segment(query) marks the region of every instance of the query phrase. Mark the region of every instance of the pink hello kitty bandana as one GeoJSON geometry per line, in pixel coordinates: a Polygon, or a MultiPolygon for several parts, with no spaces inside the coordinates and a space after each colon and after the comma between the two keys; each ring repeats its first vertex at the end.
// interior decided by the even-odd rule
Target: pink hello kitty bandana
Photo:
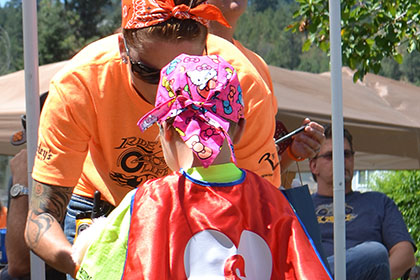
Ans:
{"type": "Polygon", "coordinates": [[[226,137],[231,150],[232,160],[236,163],[232,142],[228,134],[229,126],[228,119],[236,123],[243,117],[243,105],[242,92],[236,72],[232,66],[223,59],[217,55],[205,56],[193,56],[181,54],[161,70],[161,76],[156,98],[155,108],[140,119],[138,125],[143,132],[156,122],[161,123],[169,119],[173,119],[173,126],[186,144],[202,162],[204,167],[208,167],[218,155],[226,137]]]}

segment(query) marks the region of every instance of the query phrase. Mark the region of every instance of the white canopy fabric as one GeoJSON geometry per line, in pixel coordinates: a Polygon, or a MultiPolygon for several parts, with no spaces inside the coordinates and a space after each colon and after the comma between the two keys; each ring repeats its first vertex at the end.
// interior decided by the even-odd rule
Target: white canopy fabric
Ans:
{"type": "MultiPolygon", "coordinates": [[[[353,135],[356,152],[356,169],[363,170],[408,169],[420,169],[420,88],[407,83],[396,81],[372,74],[366,76],[363,83],[353,83],[351,71],[343,67],[343,104],[344,124],[353,135]]],[[[305,117],[322,123],[331,122],[331,101],[330,78],[329,73],[316,74],[289,70],[270,66],[275,92],[278,102],[279,110],[278,119],[284,122],[289,131],[299,126],[305,117]]],[[[12,134],[21,129],[20,115],[25,113],[24,71],[20,71],[0,77],[0,89],[3,100],[0,104],[0,154],[13,155],[21,148],[12,146],[9,141],[12,134]]],[[[40,93],[47,91],[49,82],[53,75],[65,65],[65,61],[39,67],[40,85],[40,93]]],[[[299,163],[300,171],[308,171],[307,161],[299,163]]],[[[291,168],[296,170],[296,166],[292,164],[291,168]]]]}
{"type": "MultiPolygon", "coordinates": [[[[352,72],[347,68],[343,68],[343,107],[344,125],[353,135],[354,147],[356,151],[355,168],[361,170],[420,169],[420,87],[368,73],[363,82],[352,83],[352,72]]],[[[321,123],[331,123],[331,102],[330,73],[317,74],[288,70],[276,67],[270,66],[274,87],[274,91],[278,101],[279,112],[277,118],[283,122],[290,131],[299,126],[305,117],[321,123]]],[[[299,163],[300,171],[309,171],[308,165],[306,161],[299,163]]],[[[291,165],[292,169],[296,170],[296,165],[291,165]]]]}
{"type": "MultiPolygon", "coordinates": [[[[22,124],[21,126],[20,116],[25,113],[25,84],[24,69],[4,76],[0,76],[0,92],[2,97],[2,101],[0,104],[0,154],[7,155],[14,155],[23,147],[21,146],[16,147],[10,144],[10,138],[13,133],[22,130],[22,124]]],[[[55,73],[63,67],[66,62],[61,62],[50,64],[39,67],[39,76],[40,94],[48,90],[50,80],[55,73]]]]}

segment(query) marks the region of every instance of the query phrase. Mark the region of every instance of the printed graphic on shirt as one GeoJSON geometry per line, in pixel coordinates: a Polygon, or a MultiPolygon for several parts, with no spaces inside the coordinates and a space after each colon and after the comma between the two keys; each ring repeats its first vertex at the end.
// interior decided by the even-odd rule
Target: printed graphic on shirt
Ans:
{"type": "Polygon", "coordinates": [[[245,230],[242,233],[237,247],[224,233],[216,230],[204,230],[194,235],[189,241],[186,247],[184,255],[184,265],[185,273],[188,279],[256,279],[263,280],[271,278],[272,270],[272,255],[269,247],[262,237],[253,232],[245,230]]]}
{"type": "MultiPolygon", "coordinates": [[[[316,207],[315,211],[317,216],[318,223],[322,224],[327,223],[334,223],[334,218],[333,203],[329,203],[331,204],[322,204],[317,207],[316,207]]],[[[353,207],[347,204],[345,204],[345,221],[348,222],[354,220],[357,216],[357,214],[353,212],[353,207]]]]}
{"type": "Polygon", "coordinates": [[[39,144],[37,148],[36,154],[37,158],[43,161],[49,161],[51,159],[52,155],[51,149],[47,148],[44,148],[39,144]]]}
{"type": "MultiPolygon", "coordinates": [[[[279,166],[279,162],[275,163],[274,161],[275,159],[275,155],[267,152],[268,153],[263,154],[260,158],[258,162],[260,164],[269,164],[271,168],[273,171],[279,166]]],[[[268,173],[270,174],[263,174],[260,176],[264,177],[268,177],[273,176],[273,173],[268,173]]]]}
{"type": "Polygon", "coordinates": [[[163,153],[158,140],[154,141],[147,141],[138,137],[129,137],[125,138],[122,138],[119,146],[114,148],[121,151],[116,164],[121,170],[110,172],[110,178],[121,186],[127,186],[133,188],[135,188],[142,184],[147,180],[161,177],[167,175],[169,170],[164,160],[163,153]]]}

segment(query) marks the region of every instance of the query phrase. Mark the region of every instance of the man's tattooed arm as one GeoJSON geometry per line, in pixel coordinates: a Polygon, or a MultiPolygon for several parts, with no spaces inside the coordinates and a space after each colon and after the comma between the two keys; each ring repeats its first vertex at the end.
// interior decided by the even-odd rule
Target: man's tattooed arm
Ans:
{"type": "Polygon", "coordinates": [[[30,206],[28,215],[26,235],[26,240],[29,246],[33,249],[37,248],[42,238],[51,228],[56,223],[60,224],[64,219],[66,208],[71,196],[73,188],[67,187],[52,186],[35,181],[33,183],[30,206]]]}

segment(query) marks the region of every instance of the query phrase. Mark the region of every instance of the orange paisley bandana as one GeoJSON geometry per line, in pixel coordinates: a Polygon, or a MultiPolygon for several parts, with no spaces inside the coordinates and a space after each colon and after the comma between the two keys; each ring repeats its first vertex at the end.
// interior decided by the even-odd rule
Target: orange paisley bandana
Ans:
{"type": "Polygon", "coordinates": [[[175,6],[174,0],[122,0],[122,28],[127,29],[137,29],[152,26],[165,21],[173,17],[180,19],[192,19],[206,26],[209,20],[214,20],[229,28],[230,26],[219,9],[215,6],[205,2],[193,8],[191,8],[184,4],[175,6]]]}

